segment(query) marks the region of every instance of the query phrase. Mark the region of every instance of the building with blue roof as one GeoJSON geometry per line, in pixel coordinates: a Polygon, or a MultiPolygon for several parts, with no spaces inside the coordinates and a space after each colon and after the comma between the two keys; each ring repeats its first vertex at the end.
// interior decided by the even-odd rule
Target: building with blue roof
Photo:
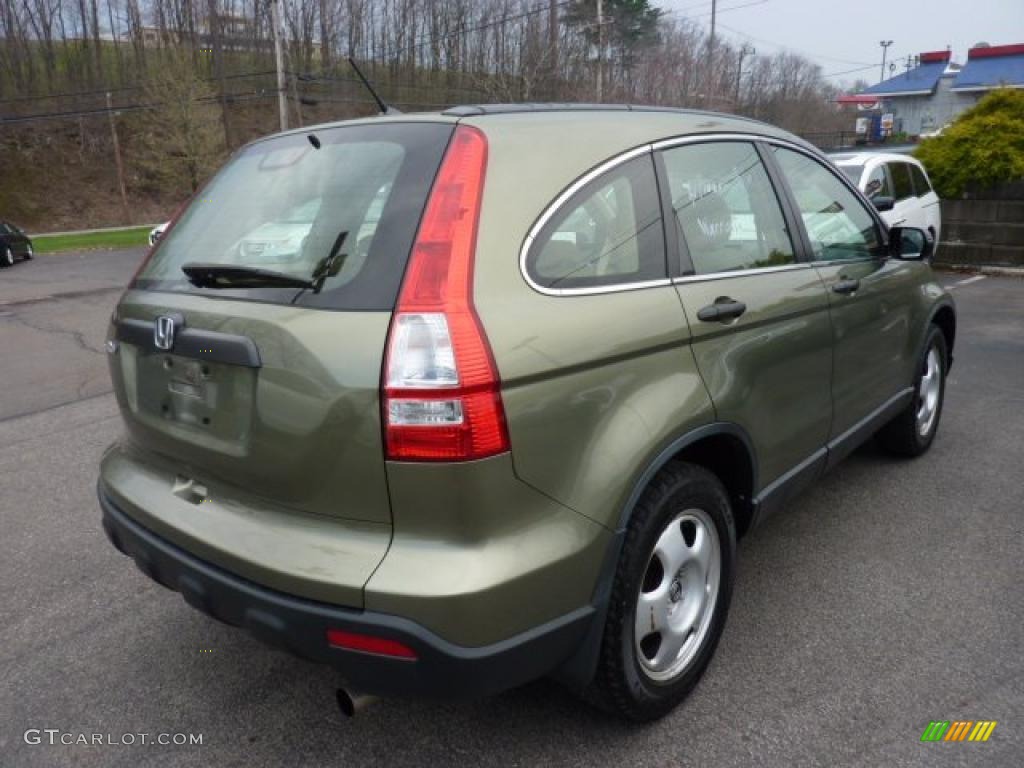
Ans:
{"type": "Polygon", "coordinates": [[[892,132],[915,136],[939,130],[954,120],[959,114],[975,104],[989,90],[1005,86],[1024,88],[1024,44],[995,46],[979,45],[969,50],[966,65],[953,64],[949,50],[920,53],[916,67],[866,89],[854,97],[841,97],[839,103],[856,103],[860,108],[880,114],[891,114],[893,119],[892,132]],[[877,97],[874,104],[867,103],[870,97],[877,97]]]}

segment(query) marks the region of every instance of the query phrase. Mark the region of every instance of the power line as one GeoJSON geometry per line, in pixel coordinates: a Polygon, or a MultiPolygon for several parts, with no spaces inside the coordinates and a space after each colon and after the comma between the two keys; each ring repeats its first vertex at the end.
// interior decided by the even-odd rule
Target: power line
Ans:
{"type": "Polygon", "coordinates": [[[770,0],[754,0],[739,5],[729,6],[698,14],[689,14],[685,12],[689,9],[701,7],[713,4],[709,2],[701,3],[697,5],[674,9],[662,12],[661,16],[680,15],[695,19],[712,16],[712,14],[719,15],[725,12],[737,10],[765,4],[770,0]]]}
{"type": "MultiPolygon", "coordinates": [[[[0,99],[0,104],[50,100],[64,98],[75,98],[85,96],[103,95],[108,92],[115,93],[143,90],[147,86],[144,84],[125,86],[113,88],[103,88],[92,90],[33,96],[16,97],[5,99],[0,99]]],[[[240,73],[226,75],[224,79],[240,79],[244,78],[271,75],[275,74],[275,70],[267,70],[264,71],[240,73]]],[[[205,82],[213,82],[218,78],[199,78],[205,82]]]]}
{"type": "MultiPolygon", "coordinates": [[[[110,108],[104,107],[72,110],[5,117],[0,117],[0,125],[16,124],[57,119],[71,119],[103,115],[110,113],[132,112],[156,109],[163,105],[159,102],[116,105],[110,108]]],[[[276,96],[277,88],[273,89],[263,89],[258,93],[239,92],[226,94],[227,98],[234,102],[247,101],[276,96]]],[[[191,100],[196,103],[215,102],[220,96],[209,96],[191,100]]]]}
{"type": "Polygon", "coordinates": [[[874,67],[878,63],[870,63],[862,61],[856,61],[843,59],[815,53],[800,49],[794,46],[767,39],[754,36],[742,31],[724,24],[719,23],[719,26],[744,38],[769,45],[779,48],[792,50],[810,58],[822,59],[837,62],[843,64],[874,67]]]}
{"type": "MultiPolygon", "coordinates": [[[[545,3],[526,11],[509,16],[503,16],[499,19],[478,25],[479,26],[458,29],[445,35],[434,36],[430,35],[423,35],[417,40],[407,45],[387,50],[377,55],[382,59],[390,58],[399,53],[403,53],[413,50],[418,50],[426,45],[435,44],[442,41],[512,22],[550,11],[550,3],[545,3]]],[[[574,0],[562,0],[556,3],[556,7],[560,8],[571,4],[574,0]]]]}
{"type": "Polygon", "coordinates": [[[829,78],[849,74],[865,71],[873,68],[877,65],[873,64],[847,70],[823,74],[822,77],[829,78]]]}

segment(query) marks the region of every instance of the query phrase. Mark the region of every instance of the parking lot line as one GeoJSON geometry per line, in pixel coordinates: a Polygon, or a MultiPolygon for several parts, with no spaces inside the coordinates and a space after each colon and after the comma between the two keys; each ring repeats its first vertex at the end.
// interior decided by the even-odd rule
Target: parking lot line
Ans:
{"type": "Polygon", "coordinates": [[[950,289],[960,287],[979,281],[986,279],[987,275],[977,275],[972,277],[961,280],[948,286],[946,286],[950,289]]]}

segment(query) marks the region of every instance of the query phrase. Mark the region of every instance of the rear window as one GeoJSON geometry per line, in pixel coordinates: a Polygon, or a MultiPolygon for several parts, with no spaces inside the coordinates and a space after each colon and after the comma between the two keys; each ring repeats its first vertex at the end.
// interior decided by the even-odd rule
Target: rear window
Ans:
{"type": "Polygon", "coordinates": [[[440,123],[392,123],[322,129],[265,140],[245,148],[218,173],[162,239],[156,253],[134,281],[136,288],[349,310],[392,310],[426,199],[454,126],[440,123]],[[308,279],[330,251],[340,232],[346,232],[341,267],[325,280],[321,293],[276,287],[213,289],[196,287],[187,280],[181,268],[187,262],[250,267],[308,279]]]}

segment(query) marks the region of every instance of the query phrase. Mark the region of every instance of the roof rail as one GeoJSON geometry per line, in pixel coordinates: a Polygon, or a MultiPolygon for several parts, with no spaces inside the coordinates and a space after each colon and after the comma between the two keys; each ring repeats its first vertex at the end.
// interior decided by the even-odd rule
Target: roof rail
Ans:
{"type": "Polygon", "coordinates": [[[569,111],[662,112],[692,115],[704,115],[739,120],[756,123],[762,122],[743,116],[702,110],[652,105],[576,103],[531,103],[507,103],[458,105],[445,110],[441,113],[448,116],[464,117],[524,113],[569,111]]]}

